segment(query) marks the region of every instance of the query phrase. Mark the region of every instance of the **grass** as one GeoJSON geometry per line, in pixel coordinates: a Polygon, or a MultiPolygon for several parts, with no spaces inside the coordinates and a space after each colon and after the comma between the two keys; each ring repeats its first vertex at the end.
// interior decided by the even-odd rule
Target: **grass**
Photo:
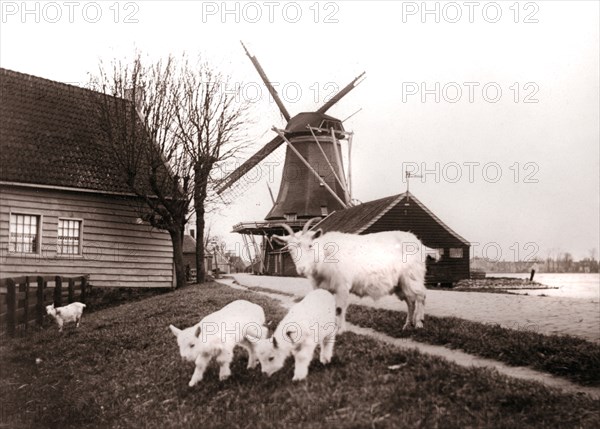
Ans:
{"type": "Polygon", "coordinates": [[[347,313],[347,320],[353,324],[374,329],[396,338],[409,337],[417,341],[459,349],[472,354],[501,361],[512,366],[527,366],[556,375],[565,377],[582,385],[600,386],[600,346],[586,340],[570,336],[545,335],[527,330],[515,330],[502,327],[498,325],[483,324],[453,317],[442,317],[426,316],[425,329],[401,331],[406,317],[406,312],[377,309],[356,305],[351,305],[347,313]]]}
{"type": "Polygon", "coordinates": [[[96,311],[119,305],[126,303],[129,303],[170,292],[172,290],[168,288],[115,288],[93,287],[86,298],[86,312],[96,311]]]}
{"type": "Polygon", "coordinates": [[[333,361],[327,368],[314,360],[307,380],[298,384],[291,381],[293,371],[291,362],[269,379],[258,370],[246,371],[246,357],[237,352],[232,366],[233,376],[223,383],[218,381],[216,364],[209,367],[203,382],[194,388],[186,386],[194,367],[180,361],[175,340],[167,328],[170,323],[183,327],[196,323],[202,316],[236,299],[248,299],[263,306],[268,317],[277,322],[286,312],[275,301],[248,291],[241,291],[214,284],[191,287],[86,315],[79,330],[69,329],[61,336],[54,327],[24,337],[5,341],[0,347],[0,400],[2,407],[0,426],[14,428],[79,427],[118,428],[274,427],[347,428],[367,427],[386,428],[412,426],[435,427],[599,427],[598,401],[585,396],[564,394],[537,384],[514,380],[484,369],[468,369],[412,351],[406,351],[349,333],[339,336],[333,361]]]}

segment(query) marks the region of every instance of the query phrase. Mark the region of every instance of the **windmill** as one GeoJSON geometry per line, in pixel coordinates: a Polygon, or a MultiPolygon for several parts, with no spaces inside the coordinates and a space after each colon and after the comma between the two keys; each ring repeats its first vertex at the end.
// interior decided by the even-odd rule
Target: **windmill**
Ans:
{"type": "MultiPolygon", "coordinates": [[[[260,76],[287,123],[285,129],[272,128],[276,136],[230,174],[222,180],[217,189],[219,196],[243,182],[245,176],[282,145],[286,145],[286,152],[280,187],[273,206],[265,218],[265,222],[242,223],[234,226],[234,231],[242,234],[245,240],[247,234],[257,248],[254,239],[255,235],[267,237],[274,233],[284,233],[278,223],[285,223],[295,230],[300,229],[307,219],[324,216],[334,211],[351,206],[351,174],[345,175],[343,166],[341,140],[347,140],[349,149],[351,146],[352,134],[344,129],[342,121],[325,113],[362,81],[365,73],[361,74],[314,112],[303,112],[291,116],[255,56],[251,55],[242,43],[244,49],[260,76]]],[[[261,262],[261,266],[268,262],[269,249],[263,245],[261,262]]],[[[276,250],[268,239],[271,252],[276,250]]]]}

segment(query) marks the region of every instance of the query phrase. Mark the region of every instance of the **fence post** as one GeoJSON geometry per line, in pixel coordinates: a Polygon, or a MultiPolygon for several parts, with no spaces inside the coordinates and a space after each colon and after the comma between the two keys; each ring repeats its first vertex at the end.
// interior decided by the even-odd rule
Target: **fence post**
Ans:
{"type": "Polygon", "coordinates": [[[7,281],[7,292],[6,296],[7,312],[7,328],[8,334],[13,338],[15,334],[16,318],[16,289],[14,280],[10,277],[7,281]]]}
{"type": "Polygon", "coordinates": [[[45,311],[44,300],[44,294],[45,282],[42,276],[37,276],[37,303],[36,312],[37,322],[41,327],[43,324],[45,311]]]}
{"type": "MultiPolygon", "coordinates": [[[[23,304],[24,308],[23,321],[25,325],[25,330],[29,329],[28,328],[29,314],[29,293],[30,283],[29,276],[25,276],[25,283],[19,286],[19,291],[22,292],[24,291],[24,297],[23,304]]],[[[17,306],[18,308],[18,301],[17,306]]]]}
{"type": "Polygon", "coordinates": [[[54,304],[57,308],[58,307],[62,306],[62,280],[61,276],[56,276],[55,279],[54,300],[54,304]]]}
{"type": "Polygon", "coordinates": [[[87,293],[88,283],[87,285],[88,280],[87,276],[82,276],[81,279],[81,293],[80,300],[82,303],[86,303],[87,293]]]}
{"type": "Polygon", "coordinates": [[[73,302],[74,302],[74,292],[75,282],[75,278],[70,278],[68,282],[68,302],[69,304],[73,302]]]}

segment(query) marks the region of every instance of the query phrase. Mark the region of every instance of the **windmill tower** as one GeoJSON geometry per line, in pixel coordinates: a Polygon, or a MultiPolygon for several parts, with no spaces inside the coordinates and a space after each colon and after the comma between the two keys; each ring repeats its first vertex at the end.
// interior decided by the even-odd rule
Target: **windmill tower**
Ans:
{"type": "MultiPolygon", "coordinates": [[[[234,231],[249,237],[255,247],[254,236],[261,236],[267,238],[276,233],[280,235],[284,231],[276,224],[285,223],[295,230],[300,229],[308,219],[327,215],[337,210],[349,207],[351,203],[351,175],[346,176],[343,166],[341,140],[347,140],[351,146],[352,134],[344,129],[342,121],[325,113],[363,80],[364,72],[356,78],[317,110],[313,112],[302,112],[292,117],[287,109],[256,58],[250,54],[242,42],[246,54],[252,62],[287,123],[285,129],[272,128],[276,136],[223,180],[216,190],[219,195],[243,182],[246,175],[282,145],[287,145],[280,187],[273,206],[266,216],[264,222],[241,223],[234,227],[234,231]]],[[[263,242],[261,265],[268,271],[279,274],[281,262],[275,262],[274,270],[270,270],[269,254],[277,251],[269,239],[266,246],[263,242]]]]}

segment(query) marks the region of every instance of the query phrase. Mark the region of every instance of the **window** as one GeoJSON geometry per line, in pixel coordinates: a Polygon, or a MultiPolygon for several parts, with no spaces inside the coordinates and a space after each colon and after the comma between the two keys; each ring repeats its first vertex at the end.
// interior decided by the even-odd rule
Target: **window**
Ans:
{"type": "Polygon", "coordinates": [[[285,217],[286,221],[296,221],[297,219],[297,213],[288,213],[290,214],[285,214],[285,217]]]}
{"type": "Polygon", "coordinates": [[[463,249],[461,248],[450,248],[449,250],[449,254],[450,258],[462,258],[463,256],[463,249]]]}
{"type": "Polygon", "coordinates": [[[323,216],[327,216],[328,214],[328,207],[326,206],[321,206],[321,215],[323,216]]]}
{"type": "Polygon", "coordinates": [[[81,221],[72,219],[59,219],[58,227],[57,248],[57,253],[60,255],[77,255],[81,254],[81,221]]]}
{"type": "Polygon", "coordinates": [[[36,215],[16,214],[10,214],[9,237],[9,252],[24,253],[34,254],[38,252],[39,246],[39,223],[40,216],[36,215]]]}

